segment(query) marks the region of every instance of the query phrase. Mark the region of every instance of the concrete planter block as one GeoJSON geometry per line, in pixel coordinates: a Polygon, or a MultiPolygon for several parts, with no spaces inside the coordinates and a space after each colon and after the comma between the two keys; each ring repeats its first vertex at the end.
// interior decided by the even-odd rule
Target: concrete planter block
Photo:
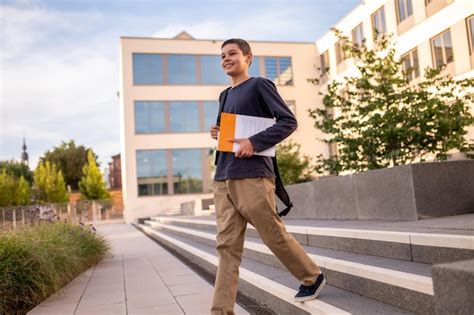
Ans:
{"type": "Polygon", "coordinates": [[[418,218],[442,216],[470,213],[474,212],[474,160],[462,160],[458,161],[453,161],[434,163],[413,164],[412,168],[414,188],[417,208],[418,218]]]}
{"type": "MultiPolygon", "coordinates": [[[[435,162],[406,165],[343,176],[325,177],[306,183],[291,185],[286,187],[294,206],[288,217],[293,218],[331,219],[352,220],[356,219],[365,220],[415,220],[432,217],[447,216],[469,213],[474,213],[474,160],[460,160],[456,161],[435,162]]],[[[283,210],[283,204],[278,201],[278,208],[283,210]]]]}
{"type": "Polygon", "coordinates": [[[353,175],[354,179],[355,192],[357,201],[357,217],[362,220],[371,219],[400,220],[416,220],[416,206],[413,188],[412,174],[410,164],[392,168],[375,170],[356,174],[353,175]]]}
{"type": "MultiPolygon", "coordinates": [[[[346,176],[332,177],[325,177],[314,181],[292,185],[286,187],[294,206],[288,217],[291,218],[307,218],[330,219],[357,219],[357,214],[355,206],[355,195],[353,189],[353,180],[351,175],[346,176]]],[[[278,209],[284,209],[283,204],[278,201],[278,209]]]]}
{"type": "Polygon", "coordinates": [[[449,216],[474,212],[474,160],[462,160],[460,161],[449,161],[413,164],[355,174],[354,179],[359,219],[414,220],[432,217],[449,216]]]}
{"type": "Polygon", "coordinates": [[[433,267],[432,272],[435,307],[436,314],[457,314],[461,315],[464,314],[469,315],[474,314],[474,260],[467,260],[469,261],[464,261],[447,264],[437,265],[433,267]]]}

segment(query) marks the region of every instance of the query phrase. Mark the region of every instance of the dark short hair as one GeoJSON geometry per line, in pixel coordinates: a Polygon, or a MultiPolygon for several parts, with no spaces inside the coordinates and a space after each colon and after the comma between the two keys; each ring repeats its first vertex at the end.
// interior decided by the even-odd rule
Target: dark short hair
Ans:
{"type": "Polygon", "coordinates": [[[221,49],[225,46],[229,44],[237,44],[239,48],[243,53],[243,55],[246,55],[252,52],[249,43],[245,40],[237,38],[233,38],[225,41],[223,43],[221,47],[221,49]]]}
{"type": "MultiPolygon", "coordinates": [[[[252,53],[251,48],[248,42],[245,40],[237,38],[232,38],[232,39],[225,40],[221,46],[221,49],[225,46],[229,44],[237,44],[239,48],[243,53],[244,56],[250,54],[248,53],[252,53]]],[[[250,61],[249,66],[250,67],[252,63],[252,61],[250,61]]]]}

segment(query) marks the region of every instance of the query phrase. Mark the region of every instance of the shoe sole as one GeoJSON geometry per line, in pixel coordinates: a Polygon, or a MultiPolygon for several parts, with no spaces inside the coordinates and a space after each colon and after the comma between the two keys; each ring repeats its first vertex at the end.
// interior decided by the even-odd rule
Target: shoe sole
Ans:
{"type": "Polygon", "coordinates": [[[326,283],[326,279],[324,278],[321,284],[314,294],[310,296],[302,297],[295,297],[294,300],[296,302],[303,302],[312,300],[317,298],[319,294],[319,293],[323,287],[326,283]]]}

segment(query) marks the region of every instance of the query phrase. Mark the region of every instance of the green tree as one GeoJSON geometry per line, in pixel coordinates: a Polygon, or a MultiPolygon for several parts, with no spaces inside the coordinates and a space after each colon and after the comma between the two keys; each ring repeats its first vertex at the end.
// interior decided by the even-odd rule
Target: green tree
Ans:
{"type": "Polygon", "coordinates": [[[30,187],[28,183],[22,175],[19,179],[12,175],[8,173],[6,169],[3,169],[0,173],[0,207],[19,205],[28,205],[30,202],[30,187]]]}
{"type": "Polygon", "coordinates": [[[26,179],[25,179],[22,175],[18,181],[17,188],[15,196],[15,204],[18,205],[26,205],[30,204],[31,198],[30,186],[26,179]]]}
{"type": "Polygon", "coordinates": [[[0,207],[3,207],[13,205],[15,201],[14,194],[15,196],[15,178],[11,175],[7,173],[6,169],[3,169],[0,173],[0,207]]]}
{"type": "Polygon", "coordinates": [[[300,151],[300,145],[290,140],[277,144],[276,150],[278,159],[278,169],[283,183],[286,185],[304,182],[312,180],[312,173],[311,158],[305,155],[300,156],[299,149],[300,151]]]}
{"type": "Polygon", "coordinates": [[[92,151],[88,151],[88,160],[87,164],[83,168],[83,177],[79,183],[79,187],[81,194],[81,199],[92,200],[110,199],[110,194],[107,190],[105,182],[96,162],[95,157],[92,151]]]}
{"type": "Polygon", "coordinates": [[[69,198],[64,179],[61,171],[57,169],[56,165],[49,162],[48,160],[44,162],[40,162],[38,166],[34,172],[34,186],[35,198],[37,202],[42,203],[56,203],[67,202],[69,198]]]}
{"type": "Polygon", "coordinates": [[[19,179],[23,176],[26,181],[31,185],[33,180],[33,175],[31,171],[28,166],[22,163],[18,162],[14,160],[9,160],[11,161],[0,161],[0,172],[5,169],[7,173],[19,179]]]}
{"type": "MultiPolygon", "coordinates": [[[[467,128],[474,124],[474,119],[468,110],[472,100],[474,79],[470,78],[455,80],[445,72],[443,66],[437,69],[427,68],[424,72],[424,78],[420,80],[410,81],[411,69],[403,69],[402,60],[397,55],[389,36],[374,36],[375,49],[369,49],[364,45],[355,45],[338,30],[333,30],[338,38],[343,44],[343,48],[355,62],[359,75],[330,82],[323,97],[324,108],[311,110],[309,115],[315,119],[315,126],[329,136],[321,141],[330,144],[337,144],[338,154],[329,158],[318,155],[316,170],[320,173],[338,174],[343,171],[362,171],[424,161],[430,158],[437,160],[445,160],[451,150],[456,149],[470,156],[474,148],[474,142],[466,140],[467,128]]],[[[309,79],[317,84],[319,79],[309,79]]]]}
{"type": "MultiPolygon", "coordinates": [[[[76,190],[79,188],[78,184],[82,176],[82,169],[87,163],[87,152],[92,150],[82,146],[84,145],[77,146],[72,139],[68,142],[62,141],[61,145],[55,147],[50,151],[45,152],[44,156],[39,159],[43,162],[48,161],[53,164],[57,165],[58,169],[62,171],[66,184],[70,186],[72,190],[76,190]]],[[[94,155],[96,162],[98,156],[94,155]]]]}

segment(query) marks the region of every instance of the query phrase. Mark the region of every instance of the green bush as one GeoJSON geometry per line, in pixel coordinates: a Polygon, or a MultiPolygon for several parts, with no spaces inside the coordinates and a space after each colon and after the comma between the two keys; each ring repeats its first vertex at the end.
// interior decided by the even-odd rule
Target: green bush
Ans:
{"type": "Polygon", "coordinates": [[[32,308],[54,293],[70,281],[106,256],[109,251],[109,247],[104,238],[91,232],[88,227],[83,227],[67,223],[55,222],[57,223],[42,223],[36,226],[26,228],[0,234],[0,314],[24,314],[32,308]]]}

